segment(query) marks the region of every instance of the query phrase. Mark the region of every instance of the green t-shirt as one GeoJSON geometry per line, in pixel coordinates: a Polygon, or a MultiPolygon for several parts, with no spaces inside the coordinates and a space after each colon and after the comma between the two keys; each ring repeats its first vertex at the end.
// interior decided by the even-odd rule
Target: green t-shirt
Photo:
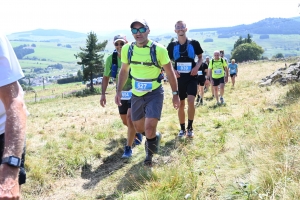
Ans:
{"type": "MultiPolygon", "coordinates": [[[[104,76],[109,77],[111,77],[112,60],[112,58],[113,54],[112,54],[108,56],[106,60],[104,72],[104,76]]],[[[128,78],[123,88],[123,91],[128,91],[132,88],[131,84],[131,80],[132,79],[128,78]]],[[[118,62],[118,70],[117,72],[116,83],[118,79],[118,75],[121,68],[121,60],[118,56],[117,58],[118,62]]]]}
{"type": "Polygon", "coordinates": [[[220,57],[220,59],[218,60],[214,60],[213,67],[212,64],[212,60],[210,61],[209,66],[209,67],[207,68],[212,69],[212,78],[216,79],[224,77],[225,71],[224,73],[224,68],[227,67],[226,61],[223,58],[223,64],[220,57]]]}
{"type": "MultiPolygon", "coordinates": [[[[159,74],[161,73],[161,69],[153,65],[149,66],[143,65],[139,63],[138,64],[134,63],[130,63],[131,73],[132,77],[134,77],[132,80],[132,93],[137,96],[141,96],[145,95],[148,91],[142,91],[140,87],[141,85],[145,85],[148,90],[150,85],[150,90],[153,90],[158,88],[161,84],[156,81],[157,80],[148,82],[147,85],[135,80],[136,79],[141,79],[139,80],[148,79],[154,79],[158,78],[159,74]]],[[[140,62],[146,62],[151,63],[150,49],[149,47],[153,41],[149,40],[146,48],[142,47],[134,46],[131,61],[140,62]]],[[[157,43],[156,46],[156,55],[159,66],[167,65],[170,61],[167,50],[163,45],[157,43]]],[[[121,58],[122,63],[129,63],[128,60],[128,50],[131,44],[130,42],[122,47],[121,58]]]]}

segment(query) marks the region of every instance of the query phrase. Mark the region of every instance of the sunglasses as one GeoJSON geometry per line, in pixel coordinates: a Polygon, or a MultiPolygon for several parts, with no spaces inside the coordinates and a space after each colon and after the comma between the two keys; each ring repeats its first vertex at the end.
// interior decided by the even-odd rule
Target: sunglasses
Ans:
{"type": "Polygon", "coordinates": [[[131,32],[134,34],[135,34],[139,33],[137,32],[144,33],[148,30],[147,29],[146,27],[142,27],[138,29],[136,28],[131,28],[131,32]]]}
{"type": "Polygon", "coordinates": [[[117,42],[113,45],[118,46],[123,46],[124,44],[124,42],[117,43],[117,42]]]}
{"type": "Polygon", "coordinates": [[[175,29],[178,30],[183,30],[187,27],[185,26],[175,26],[175,29]]]}

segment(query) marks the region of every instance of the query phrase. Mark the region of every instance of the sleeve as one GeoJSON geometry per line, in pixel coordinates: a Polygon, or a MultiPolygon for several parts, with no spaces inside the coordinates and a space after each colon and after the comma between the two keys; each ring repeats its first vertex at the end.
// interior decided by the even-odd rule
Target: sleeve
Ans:
{"type": "Polygon", "coordinates": [[[208,69],[212,69],[212,60],[210,60],[209,64],[208,69]]]}
{"type": "Polygon", "coordinates": [[[14,51],[9,41],[6,37],[5,35],[0,34],[0,87],[14,82],[24,77],[24,75],[18,60],[14,51]]]}
{"type": "Polygon", "coordinates": [[[192,46],[194,46],[195,54],[198,55],[202,54],[203,53],[203,49],[201,48],[200,43],[196,40],[192,40],[194,41],[194,45],[192,46]]]}
{"type": "Polygon", "coordinates": [[[132,43],[128,43],[126,44],[122,47],[121,56],[121,62],[127,64],[129,64],[128,57],[128,50],[131,44],[132,43]]]}
{"type": "Polygon", "coordinates": [[[111,55],[107,57],[105,64],[104,74],[103,75],[107,77],[110,77],[111,76],[111,72],[112,58],[112,53],[111,55]]]}
{"type": "Polygon", "coordinates": [[[161,66],[168,64],[170,61],[170,60],[167,49],[165,47],[161,47],[157,53],[158,53],[158,61],[161,66]]]}
{"type": "Polygon", "coordinates": [[[169,45],[167,47],[168,55],[171,60],[175,59],[173,57],[173,53],[174,45],[172,41],[170,44],[169,42],[169,45]]]}

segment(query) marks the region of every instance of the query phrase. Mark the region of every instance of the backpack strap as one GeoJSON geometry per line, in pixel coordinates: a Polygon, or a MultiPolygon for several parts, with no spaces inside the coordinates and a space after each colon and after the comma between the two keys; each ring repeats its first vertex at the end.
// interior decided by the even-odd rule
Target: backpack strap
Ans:
{"type": "Polygon", "coordinates": [[[149,47],[150,48],[150,52],[151,62],[143,62],[133,61],[131,60],[132,58],[134,45],[137,43],[133,42],[132,42],[128,50],[128,60],[129,64],[131,63],[144,65],[145,66],[151,66],[153,65],[158,68],[161,69],[161,66],[159,66],[156,55],[156,43],[152,42],[149,47]]]}
{"type": "Polygon", "coordinates": [[[118,61],[117,56],[118,58],[118,53],[115,49],[112,56],[112,65],[115,64],[118,66],[118,61]]]}
{"type": "Polygon", "coordinates": [[[180,52],[180,45],[178,41],[178,40],[174,42],[173,55],[174,61],[175,61],[181,57],[181,54],[186,52],[187,50],[188,57],[192,59],[196,58],[195,57],[195,53],[194,48],[191,43],[191,39],[189,38],[187,38],[186,50],[184,52],[180,52]]]}

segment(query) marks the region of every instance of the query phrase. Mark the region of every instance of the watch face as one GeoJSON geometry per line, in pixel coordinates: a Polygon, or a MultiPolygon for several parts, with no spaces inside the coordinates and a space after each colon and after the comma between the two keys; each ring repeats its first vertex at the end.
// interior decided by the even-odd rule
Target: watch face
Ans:
{"type": "Polygon", "coordinates": [[[11,157],[10,162],[11,165],[18,166],[19,162],[19,159],[14,157],[11,157]]]}

